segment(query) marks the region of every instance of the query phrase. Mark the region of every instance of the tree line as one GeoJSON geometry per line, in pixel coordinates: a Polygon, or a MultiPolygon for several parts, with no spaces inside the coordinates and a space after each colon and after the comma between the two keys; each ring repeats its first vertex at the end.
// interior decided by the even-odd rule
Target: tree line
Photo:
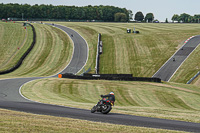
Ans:
{"type": "MultiPolygon", "coordinates": [[[[200,23],[200,14],[196,14],[193,16],[190,15],[185,13],[183,13],[179,15],[178,14],[174,14],[172,18],[170,19],[174,22],[185,23],[200,23]]],[[[154,20],[154,14],[152,13],[147,13],[145,17],[144,16],[142,12],[140,11],[136,13],[134,19],[136,20],[134,21],[145,22],[155,22],[159,20],[154,20]]],[[[168,23],[168,20],[167,17],[165,22],[168,23]]]]}
{"type": "MultiPolygon", "coordinates": [[[[153,22],[154,20],[154,14],[152,13],[147,13],[145,17],[144,16],[142,12],[140,11],[136,13],[134,19],[136,20],[134,21],[145,22],[153,22]]],[[[155,21],[156,21],[156,20],[155,19],[155,21]]]]}
{"type": "Polygon", "coordinates": [[[188,23],[199,23],[200,21],[200,14],[192,16],[188,14],[184,13],[179,15],[178,14],[174,14],[171,20],[174,22],[177,21],[177,22],[188,23]]]}
{"type": "Polygon", "coordinates": [[[132,13],[132,11],[125,9],[127,8],[122,8],[111,6],[102,6],[104,5],[96,6],[90,6],[92,5],[82,7],[72,6],[59,6],[47,5],[41,4],[43,5],[34,4],[36,5],[22,4],[15,4],[9,3],[11,4],[5,4],[1,3],[0,6],[0,17],[1,19],[14,18],[35,19],[53,19],[74,20],[99,20],[107,22],[114,22],[112,21],[120,22],[124,22],[129,21],[132,13]]]}

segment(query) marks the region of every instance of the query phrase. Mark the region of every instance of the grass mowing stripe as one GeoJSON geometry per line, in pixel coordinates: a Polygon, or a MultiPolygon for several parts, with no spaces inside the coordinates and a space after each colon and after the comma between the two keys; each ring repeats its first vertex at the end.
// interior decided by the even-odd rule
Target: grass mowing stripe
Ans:
{"type": "Polygon", "coordinates": [[[178,97],[176,94],[167,92],[165,91],[157,91],[155,92],[159,100],[167,106],[174,108],[180,108],[192,110],[194,109],[192,108],[187,105],[179,98],[178,97]]]}
{"type": "Polygon", "coordinates": [[[199,94],[200,88],[195,86],[170,83],[165,83],[161,84],[155,83],[135,82],[121,81],[97,81],[65,79],[49,78],[51,79],[41,79],[25,84],[22,88],[22,94],[31,99],[39,102],[48,103],[80,108],[89,109],[96,104],[101,94],[107,94],[111,91],[114,91],[116,98],[115,106],[112,111],[113,112],[152,117],[179,120],[195,122],[200,122],[200,105],[199,107],[200,96],[199,94]]]}
{"type": "Polygon", "coordinates": [[[103,33],[102,37],[102,41],[105,42],[110,42],[105,44],[103,42],[103,53],[104,54],[100,55],[100,73],[103,74],[116,73],[116,66],[115,68],[116,64],[115,47],[114,41],[112,36],[104,35],[103,33]],[[104,60],[105,58],[110,58],[105,60],[104,60]]]}
{"type": "Polygon", "coordinates": [[[32,132],[54,132],[61,133],[66,132],[75,133],[79,132],[90,133],[96,132],[94,133],[111,132],[118,132],[123,133],[136,132],[138,133],[146,132],[173,133],[182,133],[179,131],[175,131],[160,129],[149,128],[139,127],[127,126],[111,124],[98,122],[94,122],[83,120],[74,119],[50,116],[42,115],[38,115],[27,113],[12,111],[7,110],[3,109],[0,109],[0,120],[1,118],[0,128],[1,132],[7,133],[7,132],[11,133],[32,132]]]}
{"type": "Polygon", "coordinates": [[[23,63],[21,67],[16,71],[10,74],[4,75],[4,79],[6,77],[13,77],[13,76],[17,77],[21,76],[25,77],[36,76],[48,76],[56,74],[65,68],[66,66],[69,62],[71,58],[72,54],[72,49],[73,47],[71,42],[68,36],[62,31],[56,28],[45,25],[38,24],[34,24],[36,30],[37,38],[36,44],[29,56],[27,56],[27,58],[23,63]],[[46,55],[46,59],[45,60],[44,55],[46,55]]]}
{"type": "Polygon", "coordinates": [[[47,44],[43,46],[42,50],[46,51],[42,53],[42,57],[41,55],[40,58],[36,63],[33,68],[31,68],[25,73],[22,74],[26,75],[28,75],[26,74],[31,73],[38,69],[39,67],[43,65],[50,54],[50,53],[52,49],[53,42],[52,38],[53,38],[51,33],[49,32],[51,31],[45,30],[46,37],[46,41],[48,41],[44,43],[47,44]]]}
{"type": "Polygon", "coordinates": [[[1,70],[5,70],[10,68],[14,66],[25,52],[28,49],[32,42],[32,30],[30,26],[28,26],[26,30],[21,26],[21,24],[15,23],[0,23],[4,28],[1,32],[5,31],[2,34],[0,44],[1,47],[3,47],[0,51],[1,55],[0,60],[0,68],[1,70]],[[27,40],[25,37],[26,31],[27,31],[28,36],[27,40]],[[25,45],[21,46],[22,42],[25,45]],[[26,39],[25,41],[24,38],[26,39]],[[14,55],[16,56],[11,56],[14,55]],[[21,49],[18,49],[19,48],[21,49]],[[1,51],[2,50],[4,51],[1,51]]]}
{"type": "MultiPolygon", "coordinates": [[[[176,50],[183,44],[184,40],[191,36],[200,34],[200,27],[196,24],[158,24],[122,23],[60,23],[67,26],[72,27],[85,37],[85,34],[89,35],[86,38],[87,41],[91,40],[87,38],[90,36],[90,38],[94,37],[90,31],[91,29],[95,31],[103,34],[104,44],[106,46],[111,44],[109,43],[113,41],[107,40],[107,36],[112,36],[115,48],[115,54],[111,54],[115,57],[111,57],[100,55],[102,56],[101,60],[104,60],[101,62],[109,62],[110,58],[115,58],[116,63],[112,63],[100,65],[101,72],[105,73],[109,72],[103,68],[112,68],[116,67],[116,71],[113,73],[132,73],[136,76],[145,77],[151,77],[176,50]],[[141,32],[137,35],[135,34],[127,34],[125,29],[129,28],[133,29],[134,27],[141,32]],[[89,29],[89,34],[86,33],[89,29]],[[83,30],[80,28],[83,27],[83,30]]],[[[191,76],[196,74],[195,69],[198,65],[192,63],[192,67],[189,68],[193,71],[188,71],[189,75],[185,74],[186,72],[180,71],[185,78],[189,80],[191,76]]],[[[108,50],[105,50],[104,46],[103,54],[108,55],[110,54],[108,50]]],[[[91,51],[92,45],[96,47],[96,43],[89,43],[91,51]]],[[[182,82],[180,76],[177,76],[178,80],[175,81],[182,82]]],[[[90,59],[91,57],[91,53],[96,54],[95,50],[90,52],[90,59]]],[[[198,54],[195,55],[195,60],[198,60],[198,54]]],[[[93,60],[92,64],[95,64],[95,60],[93,60]]],[[[97,34],[94,31],[93,34],[97,34]]]]}

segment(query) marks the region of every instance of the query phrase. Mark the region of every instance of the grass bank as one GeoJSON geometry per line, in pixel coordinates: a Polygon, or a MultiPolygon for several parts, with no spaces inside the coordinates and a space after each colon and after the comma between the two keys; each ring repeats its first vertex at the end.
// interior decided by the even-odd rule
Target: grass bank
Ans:
{"type": "Polygon", "coordinates": [[[200,99],[200,88],[195,86],[189,85],[166,83],[159,84],[159,83],[136,82],[132,82],[106,81],[95,81],[81,80],[63,79],[52,78],[48,79],[42,79],[33,81],[26,84],[22,87],[22,94],[28,98],[32,100],[44,103],[61,105],[79,108],[89,109],[96,104],[101,94],[106,94],[111,91],[115,91],[116,101],[115,106],[111,112],[117,113],[121,113],[135,115],[168,119],[187,121],[192,122],[196,122],[200,123],[200,107],[199,103],[200,99]]]}
{"type": "Polygon", "coordinates": [[[43,76],[48,76],[56,74],[63,70],[67,65],[71,59],[73,48],[72,43],[68,36],[62,31],[56,28],[47,25],[39,24],[33,24],[36,30],[36,43],[33,49],[27,57],[23,63],[20,68],[13,72],[12,73],[0,76],[0,78],[3,77],[7,77],[9,78],[14,77],[18,77],[43,76]]]}
{"type": "MultiPolygon", "coordinates": [[[[76,23],[67,22],[63,23],[58,23],[68,27],[72,28],[77,31],[85,38],[89,45],[90,51],[89,59],[85,69],[92,67],[92,72],[94,72],[96,52],[97,38],[97,33],[102,33],[103,47],[103,53],[100,60],[100,73],[104,74],[111,73],[130,73],[134,76],[145,77],[151,77],[176,51],[176,50],[182,46],[185,40],[192,36],[200,34],[200,28],[198,24],[163,24],[141,23],[80,23],[76,23]],[[127,34],[125,29],[129,28],[133,29],[134,27],[141,32],[138,34],[127,34]]],[[[196,67],[200,68],[200,64],[195,62],[200,58],[198,52],[193,54],[193,57],[189,57],[190,62],[184,62],[185,68],[180,68],[176,77],[171,81],[184,83],[196,74],[196,67]],[[189,67],[191,69],[189,71],[185,71],[184,69],[189,67]]]]}
{"type": "MultiPolygon", "coordinates": [[[[96,54],[97,45],[98,35],[99,32],[95,29],[91,27],[89,27],[87,23],[75,23],[77,22],[69,23],[64,23],[62,23],[60,22],[56,24],[62,24],[60,25],[66,26],[74,30],[80,34],[86,41],[88,43],[89,51],[89,55],[87,63],[84,68],[85,71],[89,69],[90,67],[91,69],[90,73],[95,73],[96,54]]],[[[80,74],[84,71],[82,69],[79,74],[80,74]]]]}
{"type": "Polygon", "coordinates": [[[107,132],[126,133],[135,132],[139,133],[148,132],[154,133],[158,132],[163,133],[172,133],[176,132],[177,133],[182,133],[178,131],[173,131],[167,130],[148,128],[141,127],[137,127],[118,125],[111,124],[96,122],[92,122],[84,120],[80,120],[68,118],[54,117],[53,116],[37,115],[27,113],[12,111],[1,109],[0,110],[0,131],[6,133],[11,133],[32,132],[45,132],[52,133],[50,132],[62,133],[64,132],[77,133],[81,132],[86,133],[91,133],[95,132],[96,133],[107,132]]]}
{"type": "Polygon", "coordinates": [[[29,25],[25,30],[21,23],[14,23],[8,22],[10,23],[0,22],[0,48],[1,46],[0,52],[1,56],[0,57],[0,71],[3,71],[11,68],[15,65],[16,65],[19,60],[22,56],[27,50],[30,46],[32,42],[33,38],[32,28],[29,25]]]}

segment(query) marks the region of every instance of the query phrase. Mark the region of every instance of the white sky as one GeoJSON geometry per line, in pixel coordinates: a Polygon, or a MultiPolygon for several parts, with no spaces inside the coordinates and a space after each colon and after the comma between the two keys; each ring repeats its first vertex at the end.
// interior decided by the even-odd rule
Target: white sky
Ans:
{"type": "Polygon", "coordinates": [[[144,12],[143,13],[145,17],[146,13],[150,13],[150,12],[154,14],[155,18],[161,21],[165,21],[166,17],[170,21],[172,17],[174,14],[178,14],[187,13],[191,15],[198,14],[200,14],[200,0],[152,0],[0,0],[0,3],[14,3],[25,4],[25,3],[33,5],[36,4],[43,4],[62,5],[71,6],[73,5],[78,6],[97,5],[108,5],[115,6],[128,9],[133,11],[134,16],[136,12],[140,11],[144,12]]]}

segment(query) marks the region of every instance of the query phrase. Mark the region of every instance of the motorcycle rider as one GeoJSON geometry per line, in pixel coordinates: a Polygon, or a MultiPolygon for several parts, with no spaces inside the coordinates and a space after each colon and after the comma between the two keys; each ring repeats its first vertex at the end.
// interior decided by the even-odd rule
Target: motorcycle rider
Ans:
{"type": "Polygon", "coordinates": [[[109,94],[105,95],[101,95],[101,97],[106,97],[107,99],[107,96],[109,101],[110,99],[110,101],[114,107],[115,97],[114,92],[110,92],[109,94]]]}

